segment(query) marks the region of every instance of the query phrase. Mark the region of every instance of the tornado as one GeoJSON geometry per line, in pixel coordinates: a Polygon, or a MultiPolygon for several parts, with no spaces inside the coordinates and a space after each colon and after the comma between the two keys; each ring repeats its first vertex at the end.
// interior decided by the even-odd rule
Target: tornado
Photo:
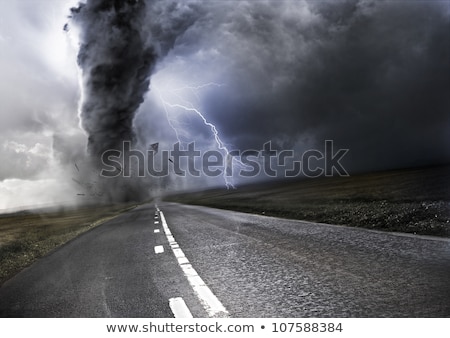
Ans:
{"type": "MultiPolygon", "coordinates": [[[[70,20],[63,30],[69,31],[75,26],[79,44],[77,62],[81,72],[81,95],[79,114],[81,126],[87,134],[87,152],[94,172],[100,172],[95,179],[95,186],[103,197],[110,201],[125,200],[141,200],[147,196],[152,186],[150,178],[143,181],[140,177],[122,175],[124,168],[118,168],[118,176],[113,179],[102,177],[100,169],[107,151],[118,151],[124,156],[122,152],[124,143],[128,142],[133,146],[138,146],[136,131],[133,126],[133,120],[149,89],[151,76],[157,63],[173,48],[177,39],[181,36],[194,24],[202,13],[194,2],[173,2],[158,0],[88,0],[71,9],[70,20]]],[[[138,162],[136,166],[144,165],[138,162]]]]}
{"type": "Polygon", "coordinates": [[[147,25],[146,11],[146,1],[130,0],[89,0],[71,9],[72,20],[78,28],[80,45],[77,60],[79,66],[81,70],[82,96],[80,111],[81,125],[88,137],[88,152],[94,159],[100,160],[101,154],[108,150],[120,150],[124,141],[129,141],[134,144],[136,137],[133,127],[133,119],[149,88],[151,74],[157,59],[155,48],[147,42],[148,38],[145,29],[147,25]]]}

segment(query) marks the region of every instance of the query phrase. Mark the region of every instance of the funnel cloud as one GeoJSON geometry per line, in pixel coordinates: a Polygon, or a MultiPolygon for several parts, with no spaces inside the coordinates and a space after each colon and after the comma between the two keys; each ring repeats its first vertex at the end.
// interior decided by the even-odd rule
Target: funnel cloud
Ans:
{"type": "MultiPolygon", "coordinates": [[[[121,150],[124,143],[129,142],[136,147],[137,139],[133,121],[136,113],[142,103],[150,85],[150,77],[158,60],[170,50],[177,36],[190,26],[194,19],[190,6],[179,5],[175,3],[163,7],[161,2],[128,0],[124,1],[90,0],[71,9],[71,22],[78,30],[79,47],[77,62],[81,72],[82,94],[80,112],[81,125],[88,137],[88,153],[95,166],[99,166],[102,154],[108,150],[121,150]],[[172,20],[161,21],[165,15],[170,15],[172,20]],[[176,15],[181,15],[183,19],[177,20],[176,15]]],[[[130,179],[124,180],[119,178],[112,182],[103,182],[101,190],[115,190],[105,194],[109,196],[128,196],[124,199],[139,199],[147,194],[152,182],[146,182],[145,186],[130,179]]],[[[70,25],[66,25],[63,30],[70,30],[70,25]]]]}
{"type": "Polygon", "coordinates": [[[78,55],[78,64],[82,71],[83,99],[80,115],[83,129],[88,133],[88,147],[91,155],[98,156],[106,150],[111,149],[117,149],[122,141],[135,141],[135,135],[132,127],[134,114],[144,100],[144,96],[149,87],[151,73],[157,58],[154,48],[147,44],[147,38],[142,29],[145,22],[145,1],[122,1],[92,0],[71,9],[73,20],[80,27],[80,39],[81,43],[78,55]]]}

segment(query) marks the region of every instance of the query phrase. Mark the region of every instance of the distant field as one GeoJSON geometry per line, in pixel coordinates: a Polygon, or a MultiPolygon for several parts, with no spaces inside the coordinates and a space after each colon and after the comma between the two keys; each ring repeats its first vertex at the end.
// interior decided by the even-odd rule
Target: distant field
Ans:
{"type": "Polygon", "coordinates": [[[116,216],[125,211],[135,207],[135,205],[115,205],[113,206],[81,207],[77,209],[62,209],[58,211],[27,211],[0,215],[0,285],[22,269],[60,245],[65,243],[78,235],[107,220],[116,216]]]}
{"type": "Polygon", "coordinates": [[[347,177],[321,178],[283,182],[275,182],[245,186],[234,190],[218,189],[167,196],[166,200],[190,204],[194,204],[281,217],[381,230],[450,237],[450,166],[435,167],[388,171],[347,177]]]}

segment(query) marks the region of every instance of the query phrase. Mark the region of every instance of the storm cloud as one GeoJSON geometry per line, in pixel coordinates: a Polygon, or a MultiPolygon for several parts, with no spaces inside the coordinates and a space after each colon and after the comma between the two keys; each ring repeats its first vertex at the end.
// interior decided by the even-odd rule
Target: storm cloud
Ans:
{"type": "Polygon", "coordinates": [[[92,1],[73,10],[75,22],[82,27],[79,63],[84,73],[84,101],[81,114],[82,124],[89,135],[90,146],[99,148],[95,152],[117,147],[116,143],[125,140],[152,142],[172,132],[171,127],[177,124],[177,133],[187,142],[211,138],[211,133],[200,119],[175,113],[174,122],[169,125],[156,95],[150,96],[139,115],[135,116],[151,83],[151,74],[156,72],[156,91],[159,82],[169,82],[173,90],[177,85],[196,86],[211,82],[224,84],[211,90],[195,92],[196,102],[209,121],[215,124],[226,143],[237,149],[260,149],[263,143],[271,140],[281,149],[321,148],[326,140],[333,140],[336,147],[350,149],[346,159],[349,170],[370,170],[444,162],[450,160],[449,123],[448,119],[450,79],[447,75],[450,69],[449,46],[449,9],[445,2],[415,2],[348,0],[339,2],[293,1],[192,1],[183,2],[137,1],[114,2],[92,1]]]}
{"type": "Polygon", "coordinates": [[[76,113],[79,96],[75,56],[66,35],[61,28],[67,19],[67,5],[60,1],[56,2],[37,0],[30,2],[16,1],[2,3],[2,12],[0,18],[0,150],[0,209],[11,208],[18,208],[59,203],[77,203],[76,190],[71,183],[70,177],[73,160],[82,155],[86,146],[83,131],[78,127],[79,122],[76,113]],[[65,140],[64,144],[57,142],[59,137],[65,140]],[[58,147],[59,151],[55,151],[54,147],[58,147]]]}
{"type": "MultiPolygon", "coordinates": [[[[261,149],[262,143],[272,140],[281,148],[294,148],[321,147],[326,139],[334,140],[336,147],[350,149],[345,163],[350,170],[370,170],[448,162],[450,158],[450,123],[449,119],[450,97],[450,54],[450,24],[448,3],[435,1],[425,2],[348,0],[350,1],[220,1],[202,3],[207,14],[200,19],[180,38],[155,77],[164,82],[164,78],[178,77],[182,82],[198,84],[212,81],[225,84],[201,94],[201,106],[210,120],[216,124],[225,140],[238,149],[261,149]]],[[[192,135],[202,135],[206,131],[200,121],[189,121],[188,128],[192,135]]]]}

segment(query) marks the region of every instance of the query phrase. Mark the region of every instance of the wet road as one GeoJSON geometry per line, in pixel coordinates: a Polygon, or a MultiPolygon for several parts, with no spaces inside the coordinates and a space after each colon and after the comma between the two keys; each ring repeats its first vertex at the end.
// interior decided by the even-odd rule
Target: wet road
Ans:
{"type": "Polygon", "coordinates": [[[4,317],[171,317],[179,310],[169,305],[180,298],[194,317],[222,316],[241,317],[450,317],[450,240],[402,235],[268,217],[173,203],[160,203],[156,218],[154,205],[141,206],[82,235],[36,263],[0,287],[0,315],[4,317]]]}

